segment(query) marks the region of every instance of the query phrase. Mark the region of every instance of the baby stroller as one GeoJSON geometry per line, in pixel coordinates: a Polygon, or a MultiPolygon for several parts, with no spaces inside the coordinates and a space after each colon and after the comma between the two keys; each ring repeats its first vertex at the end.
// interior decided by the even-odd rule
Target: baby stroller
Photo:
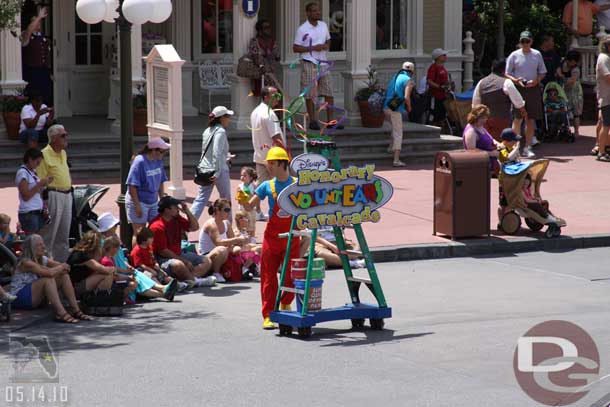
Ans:
{"type": "Polygon", "coordinates": [[[544,121],[545,127],[543,131],[543,141],[563,141],[574,142],[574,136],[570,130],[570,119],[568,107],[568,99],[562,86],[555,82],[550,82],[545,86],[543,95],[544,111],[544,121]],[[552,91],[557,93],[561,106],[560,110],[556,110],[556,103],[551,101],[549,96],[552,91]]]}
{"type": "Polygon", "coordinates": [[[84,234],[95,226],[98,216],[93,210],[97,204],[110,188],[106,186],[94,185],[76,186],[73,192],[74,201],[73,206],[73,218],[70,233],[70,247],[72,247],[81,239],[84,234]]]}
{"type": "Polygon", "coordinates": [[[528,162],[509,163],[503,166],[502,187],[507,204],[500,222],[500,226],[503,231],[510,235],[516,234],[520,229],[522,217],[529,228],[533,232],[539,231],[546,225],[548,226],[544,237],[553,238],[560,236],[561,232],[561,228],[567,225],[566,221],[556,217],[554,222],[550,221],[534,211],[528,208],[523,196],[522,189],[526,178],[529,173],[531,180],[531,184],[534,190],[533,194],[535,198],[541,198],[540,191],[540,186],[550,161],[542,159],[528,162]]]}
{"type": "MultiPolygon", "coordinates": [[[[12,276],[18,260],[14,253],[6,246],[0,243],[0,286],[7,286],[11,281],[12,276]]],[[[0,302],[0,319],[3,319],[8,322],[11,317],[11,302],[0,302]]]]}
{"type": "Polygon", "coordinates": [[[468,91],[458,94],[454,93],[453,91],[447,92],[448,96],[444,102],[445,108],[447,112],[448,126],[452,135],[456,135],[460,136],[467,124],[467,117],[472,107],[472,100],[474,92],[474,87],[468,91]]]}

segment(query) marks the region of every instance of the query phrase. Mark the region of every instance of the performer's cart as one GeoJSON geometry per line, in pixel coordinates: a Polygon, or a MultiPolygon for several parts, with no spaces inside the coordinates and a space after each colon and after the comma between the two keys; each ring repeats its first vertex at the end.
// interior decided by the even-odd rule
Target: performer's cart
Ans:
{"type": "MultiPolygon", "coordinates": [[[[351,181],[350,187],[367,191],[367,197],[374,198],[375,202],[359,207],[358,222],[344,222],[332,226],[337,246],[339,250],[345,279],[351,302],[339,307],[312,311],[309,306],[315,255],[314,248],[319,228],[309,222],[306,230],[303,226],[303,221],[308,215],[316,219],[313,215],[327,216],[336,213],[341,219],[341,214],[337,212],[337,205],[314,205],[302,212],[294,205],[296,194],[306,193],[324,188],[324,184],[314,183],[303,186],[301,180],[285,189],[278,197],[280,208],[293,216],[290,232],[279,236],[287,238],[287,248],[281,271],[278,294],[276,298],[275,309],[270,315],[271,321],[279,324],[280,335],[291,335],[295,327],[300,338],[308,338],[312,333],[312,327],[319,323],[338,320],[350,320],[354,329],[364,328],[366,318],[369,319],[371,328],[377,330],[384,329],[384,319],[391,318],[392,310],[387,304],[360,221],[365,221],[366,215],[374,222],[379,220],[379,213],[375,210],[389,201],[392,194],[392,188],[388,181],[373,174],[374,166],[367,166],[370,175],[362,179],[351,181]],[[289,255],[294,236],[311,237],[303,288],[286,287],[285,285],[290,260],[289,255]],[[368,277],[356,277],[351,268],[348,256],[356,254],[364,256],[368,277]],[[287,293],[294,293],[301,302],[300,311],[279,311],[281,297],[287,293]],[[357,252],[347,249],[344,234],[345,227],[353,228],[361,251],[357,252]],[[363,284],[372,292],[377,304],[369,304],[360,302],[360,289],[363,284]]],[[[320,171],[336,173],[341,170],[334,143],[317,140],[308,143],[308,153],[294,158],[291,167],[301,175],[310,175],[316,171],[314,178],[320,175],[320,171]],[[330,161],[335,169],[327,170],[330,161]],[[326,159],[326,169],[321,163],[326,159]]],[[[363,168],[349,167],[345,173],[351,169],[349,173],[363,174],[363,168]]],[[[333,186],[344,187],[340,181],[333,186]]],[[[345,216],[353,216],[353,211],[345,216]]],[[[326,188],[332,184],[327,183],[326,188]]]]}

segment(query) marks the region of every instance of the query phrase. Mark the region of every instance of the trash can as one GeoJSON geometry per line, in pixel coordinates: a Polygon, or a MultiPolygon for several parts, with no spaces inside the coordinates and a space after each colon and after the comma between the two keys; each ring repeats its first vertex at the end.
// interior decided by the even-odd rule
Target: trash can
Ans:
{"type": "Polygon", "coordinates": [[[433,234],[441,234],[449,236],[454,240],[458,238],[490,235],[490,162],[488,154],[484,152],[459,150],[459,151],[442,152],[436,153],[434,171],[434,209],[433,234]]]}

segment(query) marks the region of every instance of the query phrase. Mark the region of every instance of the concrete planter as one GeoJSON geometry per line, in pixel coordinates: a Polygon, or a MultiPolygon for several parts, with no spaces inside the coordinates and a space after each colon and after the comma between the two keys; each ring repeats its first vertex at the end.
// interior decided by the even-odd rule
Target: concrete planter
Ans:
{"type": "Polygon", "coordinates": [[[17,140],[19,135],[20,117],[20,112],[3,112],[3,117],[7,132],[8,139],[17,140]]]}
{"type": "Polygon", "coordinates": [[[363,127],[372,128],[377,128],[382,127],[384,120],[384,114],[382,113],[379,115],[374,115],[370,110],[368,101],[357,101],[360,111],[361,115],[361,119],[363,127]]]}

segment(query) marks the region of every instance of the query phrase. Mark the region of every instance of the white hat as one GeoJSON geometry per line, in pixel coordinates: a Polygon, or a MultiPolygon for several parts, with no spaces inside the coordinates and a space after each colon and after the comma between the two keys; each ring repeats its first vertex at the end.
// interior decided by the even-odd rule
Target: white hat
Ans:
{"type": "Polygon", "coordinates": [[[447,51],[441,48],[437,48],[432,51],[431,55],[433,59],[434,60],[443,55],[447,55],[448,53],[447,51]]]}
{"type": "Polygon", "coordinates": [[[407,61],[403,63],[402,68],[404,70],[411,71],[415,71],[415,66],[412,62],[408,61],[407,61]]]}
{"type": "Polygon", "coordinates": [[[234,111],[228,109],[224,106],[218,106],[216,107],[215,107],[210,115],[210,117],[217,118],[227,115],[231,116],[234,115],[234,111]]]}
{"type": "Polygon", "coordinates": [[[105,212],[98,217],[97,224],[98,231],[102,233],[107,231],[111,229],[120,223],[119,219],[115,218],[113,214],[109,212],[105,212]]]}
{"type": "Polygon", "coordinates": [[[158,149],[164,150],[167,150],[171,148],[171,145],[165,142],[162,138],[158,137],[152,139],[147,143],[147,147],[151,150],[158,149]]]}

